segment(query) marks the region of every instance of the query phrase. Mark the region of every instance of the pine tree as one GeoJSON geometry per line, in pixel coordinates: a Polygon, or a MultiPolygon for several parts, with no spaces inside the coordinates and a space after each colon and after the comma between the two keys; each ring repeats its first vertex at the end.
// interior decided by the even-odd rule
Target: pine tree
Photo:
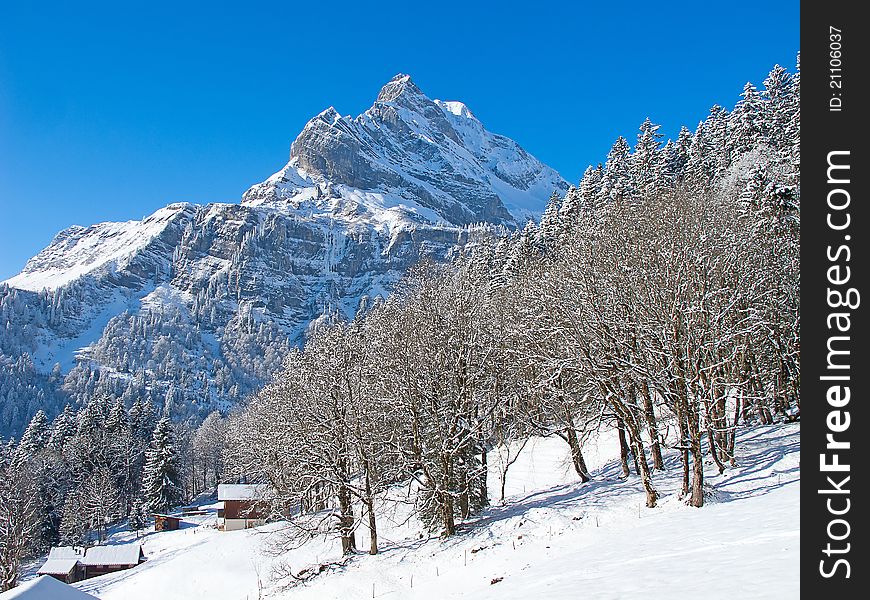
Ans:
{"type": "Polygon", "coordinates": [[[147,526],[147,514],[146,509],[141,499],[137,498],[133,503],[129,517],[128,524],[130,530],[136,532],[137,539],[139,536],[139,532],[147,526]]]}
{"type": "Polygon", "coordinates": [[[736,154],[747,152],[767,140],[764,128],[763,110],[764,104],[759,93],[751,82],[746,82],[741,98],[730,117],[728,141],[731,160],[734,160],[736,154]]]}
{"type": "Polygon", "coordinates": [[[68,495],[64,504],[63,513],[60,526],[60,540],[63,545],[81,546],[85,544],[87,540],[88,526],[85,503],[81,493],[77,491],[68,495]]]}
{"type": "Polygon", "coordinates": [[[658,131],[661,125],[653,124],[648,117],[641,125],[634,152],[631,158],[630,165],[635,185],[645,193],[650,194],[654,192],[655,187],[659,181],[662,169],[662,157],[659,151],[662,134],[658,131]]]}
{"type": "Polygon", "coordinates": [[[787,143],[786,139],[792,118],[791,111],[796,108],[790,101],[790,97],[792,85],[792,77],[785,68],[779,65],[775,65],[764,81],[764,88],[760,94],[763,101],[761,114],[763,118],[765,130],[768,131],[772,144],[777,147],[786,147],[787,143]]]}
{"type": "Polygon", "coordinates": [[[608,154],[604,170],[602,185],[602,191],[609,199],[615,201],[632,199],[635,195],[635,187],[630,168],[630,148],[624,137],[619,136],[608,154]]]}
{"type": "Polygon", "coordinates": [[[788,147],[791,157],[791,164],[793,171],[792,175],[794,183],[799,185],[800,171],[800,59],[800,55],[798,52],[796,68],[796,72],[792,78],[788,98],[792,107],[789,113],[791,118],[787,130],[788,131],[787,140],[788,147]]]}
{"type": "Polygon", "coordinates": [[[557,240],[559,232],[559,208],[562,202],[562,198],[556,190],[551,195],[541,219],[540,232],[541,237],[544,244],[553,243],[557,240]]]}
{"type": "Polygon", "coordinates": [[[684,179],[689,160],[689,154],[692,142],[692,134],[684,125],[681,129],[675,142],[668,142],[664,150],[664,157],[663,174],[668,181],[672,183],[678,182],[684,179]]]}
{"type": "Polygon", "coordinates": [[[49,422],[44,410],[39,410],[34,416],[30,422],[22,437],[18,447],[18,452],[27,458],[31,457],[46,446],[49,440],[50,434],[49,422]]]}
{"type": "Polygon", "coordinates": [[[53,449],[58,452],[62,451],[65,441],[76,434],[76,413],[68,403],[62,413],[57,416],[52,425],[52,429],[48,444],[53,449]]]}
{"type": "Polygon", "coordinates": [[[181,479],[178,467],[178,461],[175,448],[174,430],[169,419],[164,417],[158,423],[154,431],[150,447],[146,453],[146,458],[142,488],[143,497],[148,510],[155,512],[166,511],[182,501],[181,479]]]}
{"type": "Polygon", "coordinates": [[[148,441],[157,424],[157,411],[150,399],[146,399],[141,406],[141,410],[139,414],[139,418],[140,434],[143,440],[148,441]]]}
{"type": "Polygon", "coordinates": [[[123,429],[127,429],[130,425],[126,409],[121,399],[118,399],[110,410],[106,422],[107,431],[114,433],[123,429]]]}

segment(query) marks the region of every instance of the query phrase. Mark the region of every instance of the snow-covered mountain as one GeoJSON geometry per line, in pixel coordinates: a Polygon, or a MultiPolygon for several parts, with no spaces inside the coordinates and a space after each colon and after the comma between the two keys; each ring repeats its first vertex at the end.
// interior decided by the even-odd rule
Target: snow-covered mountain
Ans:
{"type": "Polygon", "coordinates": [[[252,187],[243,197],[243,202],[251,205],[287,203],[297,209],[309,203],[319,207],[328,206],[322,200],[329,198],[350,209],[359,211],[378,221],[394,222],[401,217],[411,221],[460,225],[479,222],[514,225],[540,215],[550,194],[567,186],[559,175],[527,153],[513,140],[488,132],[462,102],[444,102],[427,98],[407,75],[399,74],[382,88],[374,105],[356,118],[340,116],[332,106],[310,121],[292,145],[289,163],[280,171],[261,184],[252,187]]]}
{"type": "Polygon", "coordinates": [[[341,116],[331,107],[309,121],[292,145],[289,162],[274,175],[250,188],[237,204],[171,204],[140,221],[71,227],[61,232],[15,276],[0,285],[0,345],[0,436],[19,431],[38,407],[56,411],[67,401],[82,401],[98,393],[133,398],[145,396],[172,406],[178,417],[228,407],[267,380],[289,348],[301,341],[311,321],[333,314],[353,315],[364,298],[386,295],[409,267],[423,258],[442,260],[494,226],[514,228],[541,214],[552,191],[567,189],[566,181],[510,139],[488,132],[463,103],[431,100],[405,75],[398,75],[384,86],[373,106],[358,117],[341,116]]]}

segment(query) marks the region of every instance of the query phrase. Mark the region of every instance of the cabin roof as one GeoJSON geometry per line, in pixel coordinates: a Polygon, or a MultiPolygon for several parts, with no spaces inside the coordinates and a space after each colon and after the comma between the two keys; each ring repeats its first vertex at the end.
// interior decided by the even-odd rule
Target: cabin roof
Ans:
{"type": "Polygon", "coordinates": [[[56,547],[51,549],[47,560],[39,569],[38,573],[56,575],[69,573],[77,562],[87,566],[105,566],[134,565],[138,564],[142,553],[142,544],[131,543],[123,544],[91,547],[86,550],[73,547],[56,547]]]}
{"type": "Polygon", "coordinates": [[[98,600],[96,597],[47,575],[43,575],[39,578],[28,581],[10,590],[0,593],[0,600],[98,600]]]}
{"type": "Polygon", "coordinates": [[[48,557],[50,559],[73,559],[71,558],[79,559],[85,555],[85,549],[80,547],[64,546],[59,547],[51,547],[48,557]]]}
{"type": "Polygon", "coordinates": [[[80,559],[83,564],[89,566],[98,566],[133,565],[138,564],[142,551],[141,544],[117,544],[119,545],[97,546],[88,549],[83,559],[80,559]]]}
{"type": "Polygon", "coordinates": [[[219,484],[218,489],[218,501],[235,500],[250,500],[263,498],[267,491],[268,487],[266,484],[219,484]]]}
{"type": "Polygon", "coordinates": [[[60,575],[68,575],[80,561],[76,558],[50,558],[38,569],[37,574],[60,575]]]}

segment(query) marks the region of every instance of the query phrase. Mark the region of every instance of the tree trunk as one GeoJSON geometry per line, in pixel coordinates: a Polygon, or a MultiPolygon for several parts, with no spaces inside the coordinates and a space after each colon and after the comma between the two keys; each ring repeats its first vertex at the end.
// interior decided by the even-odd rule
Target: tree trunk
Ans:
{"type": "Polygon", "coordinates": [[[728,453],[731,466],[736,466],[735,450],[736,440],[736,430],[739,418],[742,410],[743,400],[743,393],[741,391],[736,400],[735,405],[735,409],[733,423],[728,438],[728,453]]]}
{"type": "Polygon", "coordinates": [[[343,555],[347,555],[356,552],[356,545],[354,529],[354,519],[352,501],[350,491],[347,487],[342,485],[339,489],[338,495],[340,508],[340,525],[342,548],[343,555]]]}
{"type": "Polygon", "coordinates": [[[681,455],[682,473],[682,483],[680,495],[680,499],[684,498],[689,494],[690,477],[689,473],[688,430],[686,423],[685,408],[681,399],[678,399],[675,404],[675,415],[678,423],[679,443],[681,455]]]}
{"type": "Polygon", "coordinates": [[[700,436],[700,430],[698,420],[698,412],[690,408],[687,421],[687,427],[689,435],[689,443],[693,464],[690,504],[695,507],[702,507],[704,503],[703,490],[703,481],[704,477],[703,468],[703,459],[700,436]]]}
{"type": "Polygon", "coordinates": [[[449,537],[455,534],[456,529],[453,511],[454,509],[452,496],[448,493],[442,497],[442,515],[444,527],[443,536],[449,537]]]}
{"type": "Polygon", "coordinates": [[[488,463],[486,446],[483,440],[482,433],[479,441],[479,445],[481,453],[481,467],[482,471],[479,478],[477,480],[480,486],[480,493],[484,499],[487,506],[489,504],[488,497],[488,463]]]}
{"type": "Polygon", "coordinates": [[[720,448],[722,455],[727,451],[724,446],[720,444],[721,436],[716,429],[716,424],[723,428],[722,420],[717,417],[716,412],[717,411],[716,404],[711,402],[709,399],[704,402],[707,415],[707,434],[709,450],[712,457],[719,470],[719,474],[724,474],[725,466],[720,458],[720,448]]]}
{"type": "Polygon", "coordinates": [[[714,438],[712,427],[708,426],[707,430],[710,453],[719,471],[720,476],[725,470],[725,466],[721,460],[717,448],[719,443],[714,438]]]}
{"type": "Polygon", "coordinates": [[[651,473],[647,462],[639,427],[633,416],[629,413],[625,421],[628,432],[629,441],[635,458],[635,464],[641,477],[642,484],[646,493],[646,507],[651,508],[656,506],[658,495],[652,483],[651,473]]]}
{"type": "Polygon", "coordinates": [[[376,516],[374,504],[374,499],[372,490],[370,473],[366,462],[365,485],[365,501],[368,514],[368,522],[370,534],[370,547],[369,554],[374,555],[378,554],[378,540],[376,516]]]}
{"type": "Polygon", "coordinates": [[[571,450],[572,460],[575,470],[583,483],[590,481],[590,477],[585,462],[580,444],[575,430],[572,423],[565,430],[566,436],[571,450]]]}
{"type": "Polygon", "coordinates": [[[643,447],[642,443],[639,439],[635,444],[637,448],[636,454],[640,468],[641,479],[646,493],[646,507],[651,508],[656,506],[658,495],[652,484],[651,475],[643,447]]]}
{"type": "Polygon", "coordinates": [[[664,470],[664,465],[659,436],[660,437],[651,393],[648,382],[644,381],[643,386],[643,393],[644,413],[651,440],[651,451],[653,458],[653,465],[656,470],[664,470]]]}
{"type": "Polygon", "coordinates": [[[463,470],[461,492],[459,498],[459,504],[460,516],[463,521],[467,519],[470,513],[470,482],[468,476],[467,470],[463,470]]]}
{"type": "Polygon", "coordinates": [[[621,464],[624,478],[628,478],[631,474],[628,458],[629,452],[628,445],[626,441],[625,430],[624,425],[619,417],[617,417],[617,430],[619,439],[621,464]]]}
{"type": "Polygon", "coordinates": [[[455,534],[456,530],[454,512],[454,500],[451,491],[453,487],[453,464],[452,459],[449,454],[442,453],[442,471],[444,474],[444,491],[440,492],[441,507],[444,529],[443,536],[449,537],[455,534]]]}

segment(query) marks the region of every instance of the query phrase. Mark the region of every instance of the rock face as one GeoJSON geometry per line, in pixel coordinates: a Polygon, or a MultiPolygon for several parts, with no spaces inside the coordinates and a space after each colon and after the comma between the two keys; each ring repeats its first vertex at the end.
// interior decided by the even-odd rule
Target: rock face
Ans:
{"type": "Polygon", "coordinates": [[[311,321],[331,315],[353,316],[363,298],[387,295],[405,271],[421,259],[445,260],[485,225],[514,228],[540,215],[551,192],[568,188],[562,178],[507,138],[488,132],[463,104],[428,99],[406,75],[398,75],[384,86],[372,108],[355,118],[341,116],[331,107],[311,120],[292,144],[289,162],[277,173],[246,191],[240,204],[171,204],[141,221],[70,227],[63,231],[16,276],[0,285],[0,319],[9,325],[0,334],[0,437],[19,432],[38,407],[54,413],[67,401],[83,402],[96,393],[132,399],[143,396],[170,407],[176,417],[199,417],[216,408],[225,409],[261,385],[279,367],[284,353],[302,341],[311,321]]]}
{"type": "MultiPolygon", "coordinates": [[[[538,161],[510,139],[488,132],[463,103],[429,100],[407,75],[398,75],[383,87],[372,107],[355,118],[339,115],[334,108],[327,109],[308,123],[292,145],[289,163],[264,183],[254,186],[244,195],[243,202],[252,204],[284,201],[292,203],[312,198],[316,200],[337,197],[352,201],[353,192],[368,192],[383,196],[382,203],[404,205],[404,216],[412,221],[461,225],[483,222],[516,226],[540,215],[550,194],[556,189],[563,190],[567,186],[558,174],[538,161]]],[[[378,198],[368,198],[367,208],[376,212],[378,198]]]]}

